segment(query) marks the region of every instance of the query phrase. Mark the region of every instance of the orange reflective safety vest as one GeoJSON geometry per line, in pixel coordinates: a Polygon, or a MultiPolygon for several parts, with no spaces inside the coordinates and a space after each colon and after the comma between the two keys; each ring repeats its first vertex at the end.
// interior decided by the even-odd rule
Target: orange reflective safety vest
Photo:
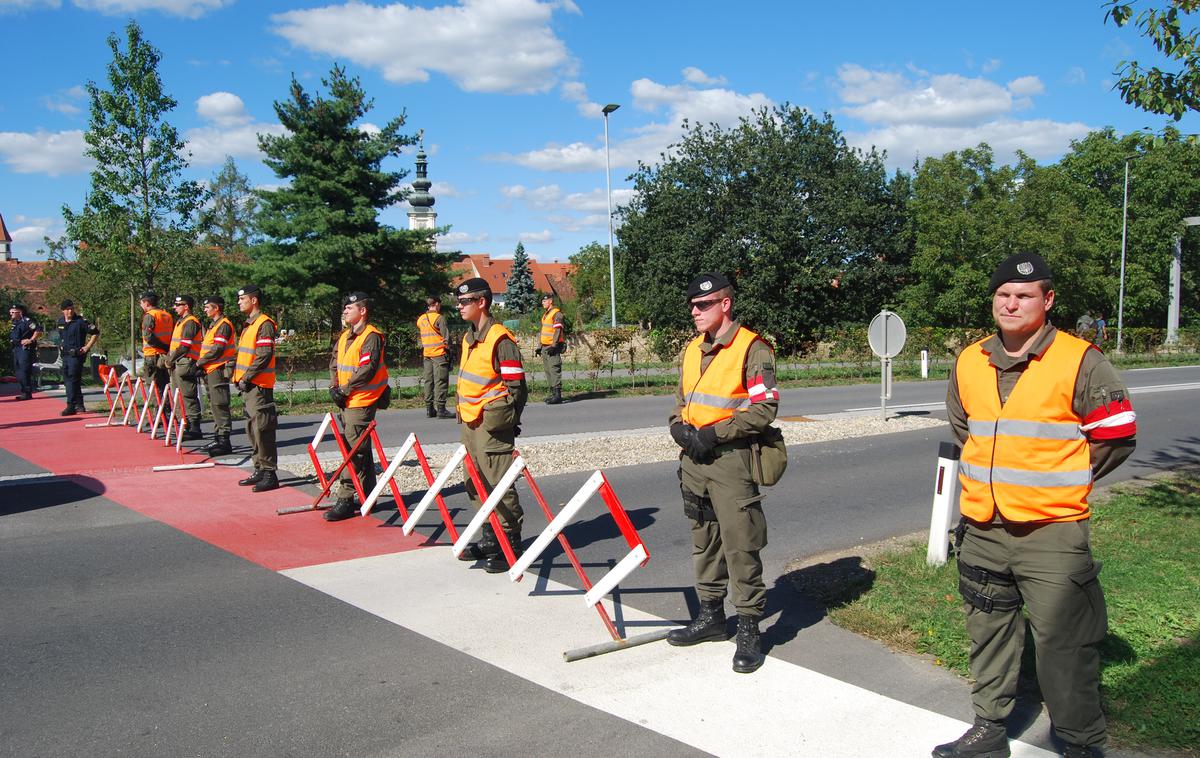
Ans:
{"type": "Polygon", "coordinates": [[[544,346],[549,346],[557,343],[561,334],[561,327],[557,328],[554,322],[556,316],[561,312],[560,309],[553,307],[543,315],[541,322],[540,344],[544,346]]]}
{"type": "Polygon", "coordinates": [[[221,353],[217,360],[204,365],[205,372],[210,373],[222,367],[230,361],[235,359],[236,351],[236,331],[233,327],[232,323],[227,317],[222,316],[204,334],[202,345],[202,353],[207,353],[214,345],[221,345],[221,353]],[[222,324],[228,325],[230,329],[230,338],[221,337],[216,333],[222,324]]]}
{"type": "Polygon", "coordinates": [[[1030,360],[1006,403],[1001,406],[997,385],[997,373],[980,341],[963,350],[957,361],[956,374],[960,399],[968,417],[969,433],[961,455],[959,474],[962,490],[960,508],[963,515],[976,522],[992,521],[996,507],[1005,520],[1017,522],[1077,521],[1089,517],[1087,498],[1093,482],[1088,441],[1080,426],[1082,420],[1073,409],[1074,389],[1083,356],[1091,344],[1060,331],[1043,354],[1030,360]]]}
{"type": "Polygon", "coordinates": [[[439,314],[431,312],[427,312],[416,319],[420,335],[423,357],[428,358],[443,356],[447,350],[447,345],[436,325],[439,314]]]}
{"type": "Polygon", "coordinates": [[[682,383],[684,394],[683,420],[697,428],[702,428],[732,417],[737,410],[748,408],[751,394],[745,384],[745,361],[749,348],[760,336],[744,327],[740,327],[729,345],[718,350],[706,368],[701,370],[703,354],[701,347],[705,339],[703,333],[691,341],[685,351],[682,368],[682,383]]]}
{"type": "Polygon", "coordinates": [[[198,318],[190,313],[175,325],[170,340],[169,353],[174,354],[175,350],[181,346],[187,346],[187,351],[185,357],[195,361],[200,356],[200,342],[203,341],[199,337],[202,327],[198,318]],[[183,327],[190,322],[194,322],[198,328],[196,336],[186,339],[182,337],[183,327]]]}
{"type": "MultiPolygon", "coordinates": [[[[469,346],[464,334],[460,359],[460,366],[457,383],[457,408],[462,421],[469,423],[475,421],[482,413],[485,405],[510,394],[503,382],[502,373],[497,373],[493,365],[496,346],[503,338],[516,342],[514,335],[501,324],[493,323],[482,340],[477,339],[473,346],[469,346]]],[[[517,365],[516,372],[523,375],[523,370],[517,365]]]]}
{"type": "MultiPolygon", "coordinates": [[[[172,340],[173,326],[173,319],[170,313],[160,308],[155,307],[146,312],[154,321],[152,329],[154,336],[164,343],[168,343],[172,340]]],[[[144,339],[143,344],[143,355],[147,357],[167,354],[163,349],[150,345],[144,339]]]]}
{"type": "MultiPolygon", "coordinates": [[[[351,339],[352,329],[345,329],[339,339],[337,347],[337,368],[338,384],[341,388],[346,386],[360,366],[368,364],[373,357],[370,353],[362,354],[362,346],[368,334],[379,334],[382,340],[382,332],[373,325],[368,324],[360,334],[351,339]]],[[[348,396],[347,407],[357,408],[371,406],[383,395],[388,383],[388,372],[381,356],[378,369],[365,386],[353,389],[348,396]]]]}
{"type": "Polygon", "coordinates": [[[251,383],[264,388],[269,389],[274,387],[276,378],[275,367],[274,340],[269,337],[259,338],[258,334],[263,324],[269,322],[274,326],[275,322],[265,314],[261,314],[244,329],[238,342],[235,367],[232,379],[236,383],[242,380],[256,356],[256,348],[264,346],[272,346],[272,352],[268,365],[261,371],[250,378],[251,383]]]}

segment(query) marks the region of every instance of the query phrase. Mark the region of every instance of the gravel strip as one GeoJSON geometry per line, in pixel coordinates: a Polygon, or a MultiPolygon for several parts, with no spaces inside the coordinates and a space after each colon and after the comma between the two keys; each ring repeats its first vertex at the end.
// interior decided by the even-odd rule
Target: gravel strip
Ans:
{"type": "MultiPolygon", "coordinates": [[[[535,437],[518,440],[519,450],[537,477],[678,459],[679,449],[663,426],[652,428],[587,435],[564,435],[560,437],[535,437]]],[[[789,446],[947,426],[947,422],[934,418],[911,416],[894,417],[886,421],[873,416],[858,416],[820,419],[807,422],[777,422],[789,446]]],[[[429,486],[413,455],[398,468],[395,479],[402,492],[424,490],[429,486]]],[[[457,443],[445,443],[423,447],[435,476],[458,447],[457,443]]],[[[298,476],[313,477],[315,473],[310,459],[305,455],[280,459],[280,466],[298,476]]],[[[318,455],[325,471],[331,471],[342,462],[338,453],[331,452],[318,455]]],[[[399,447],[388,447],[389,454],[393,454],[399,447]]]]}

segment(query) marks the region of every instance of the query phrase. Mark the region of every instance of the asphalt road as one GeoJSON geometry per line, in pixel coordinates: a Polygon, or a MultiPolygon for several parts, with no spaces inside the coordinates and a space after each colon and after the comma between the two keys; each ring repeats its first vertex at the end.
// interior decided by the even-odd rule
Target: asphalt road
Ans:
{"type": "MultiPolygon", "coordinates": [[[[481,755],[691,755],[698,751],[674,739],[582,703],[360,610],[98,496],[86,479],[0,480],[0,755],[418,755],[468,749],[481,755]]],[[[832,628],[810,602],[796,594],[783,568],[791,559],[845,549],[853,562],[855,545],[927,528],[933,462],[944,428],[793,447],[788,475],[766,497],[771,540],[764,553],[770,595],[765,638],[773,656],[927,709],[970,720],[963,683],[941,671],[832,628]]],[[[681,512],[673,464],[649,464],[606,471],[651,552],[650,564],[623,583],[618,595],[623,605],[669,619],[686,619],[693,604],[687,523],[681,512]]],[[[1200,367],[1126,372],[1139,418],[1139,451],[1110,481],[1139,476],[1200,459],[1196,412],[1200,367]]],[[[648,397],[529,407],[524,424],[539,435],[661,425],[670,409],[670,398],[648,397]]],[[[612,524],[595,505],[566,531],[590,574],[603,572],[624,549],[612,524]]],[[[783,396],[783,415],[813,415],[878,405],[877,386],[787,390],[783,396]]],[[[383,413],[383,436],[389,447],[413,430],[427,443],[457,439],[455,423],[427,420],[417,411],[383,413]]],[[[924,407],[944,398],[944,382],[897,384],[891,405],[907,412],[940,414],[924,407]]],[[[530,569],[535,578],[578,586],[574,576],[554,547],[530,569]]],[[[538,480],[551,503],[566,501],[587,475],[567,474],[538,480]]],[[[0,478],[44,472],[0,440],[0,478]]],[[[317,419],[285,418],[289,452],[300,452],[317,419]]],[[[503,639],[537,632],[532,619],[498,619],[493,635],[503,639]]],[[[154,495],[201,508],[211,492],[174,492],[168,479],[154,495]]],[[[524,488],[528,541],[544,522],[524,488]]],[[[459,491],[447,498],[459,525],[466,524],[466,499],[459,491]]],[[[418,532],[444,539],[433,515],[418,532]]],[[[376,515],[382,524],[394,522],[396,513],[383,507],[376,515]]],[[[681,693],[679,710],[705,708],[681,693]]]]}

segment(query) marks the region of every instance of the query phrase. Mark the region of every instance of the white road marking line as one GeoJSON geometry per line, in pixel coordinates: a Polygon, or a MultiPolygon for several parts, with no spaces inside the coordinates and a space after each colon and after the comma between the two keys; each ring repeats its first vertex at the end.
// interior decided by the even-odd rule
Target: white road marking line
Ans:
{"type": "MultiPolygon", "coordinates": [[[[1141,386],[1129,386],[1129,392],[1136,394],[1150,394],[1162,392],[1185,391],[1189,390],[1200,389],[1200,382],[1177,384],[1165,384],[1141,386]]],[[[888,405],[888,411],[907,410],[937,410],[944,409],[945,404],[942,400],[938,402],[888,405]]],[[[879,405],[875,406],[843,409],[847,413],[852,413],[879,410],[879,405]]]]}
{"type": "MultiPolygon", "coordinates": [[[[582,592],[556,582],[539,580],[516,584],[454,562],[447,548],[438,547],[288,570],[281,573],[324,593],[577,701],[716,755],[927,756],[933,745],[958,737],[968,724],[892,699],[772,657],[755,675],[740,675],[729,670],[734,643],[708,643],[689,648],[675,648],[661,642],[572,663],[563,662],[563,651],[605,640],[604,628],[580,599],[582,592]]],[[[670,622],[623,606],[621,616],[635,634],[670,622]]],[[[1011,753],[1016,756],[1052,756],[1046,751],[1014,740],[1011,753]]]]}
{"type": "Polygon", "coordinates": [[[38,473],[0,476],[0,486],[33,483],[44,483],[45,480],[54,481],[59,480],[59,476],[51,472],[42,472],[38,473]]]}

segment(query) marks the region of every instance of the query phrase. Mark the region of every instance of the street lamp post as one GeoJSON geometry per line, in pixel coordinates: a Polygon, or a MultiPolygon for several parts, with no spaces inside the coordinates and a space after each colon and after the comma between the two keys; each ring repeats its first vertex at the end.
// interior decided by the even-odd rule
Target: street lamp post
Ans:
{"type": "Polygon", "coordinates": [[[615,285],[615,274],[613,244],[613,230],[610,167],[609,144],[609,131],[608,118],[610,114],[619,108],[619,104],[608,104],[601,110],[604,116],[605,138],[606,186],[608,213],[610,294],[611,320],[611,327],[617,327],[615,285]]]}

